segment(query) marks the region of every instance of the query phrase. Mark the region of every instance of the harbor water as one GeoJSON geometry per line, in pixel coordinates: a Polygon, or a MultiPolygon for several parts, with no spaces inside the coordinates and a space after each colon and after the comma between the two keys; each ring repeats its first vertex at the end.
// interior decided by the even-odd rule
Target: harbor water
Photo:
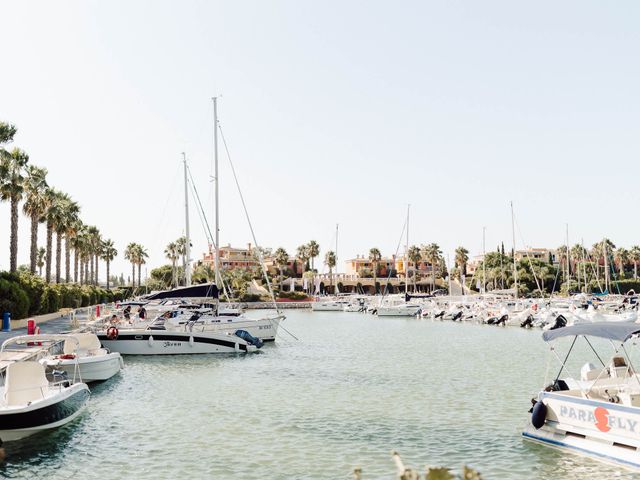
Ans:
{"type": "Polygon", "coordinates": [[[349,479],[354,466],[362,466],[364,479],[393,478],[395,469],[389,453],[397,449],[407,464],[422,470],[426,464],[457,468],[466,463],[480,471],[485,479],[584,478],[637,478],[628,470],[521,440],[520,432],[527,420],[530,401],[543,384],[545,376],[557,372],[558,361],[551,362],[540,331],[405,318],[381,318],[361,313],[289,311],[284,326],[301,338],[294,340],[284,332],[276,344],[266,346],[260,354],[236,356],[182,356],[126,357],[126,370],[109,381],[91,387],[92,397],[86,412],[76,421],[59,430],[5,445],[6,461],[0,467],[0,478],[95,479],[257,478],[264,479],[349,479]]]}

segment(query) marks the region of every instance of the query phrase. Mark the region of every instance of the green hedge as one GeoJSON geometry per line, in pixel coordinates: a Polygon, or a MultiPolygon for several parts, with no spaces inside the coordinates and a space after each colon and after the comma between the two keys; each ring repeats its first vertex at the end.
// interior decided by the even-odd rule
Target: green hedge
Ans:
{"type": "Polygon", "coordinates": [[[13,319],[21,319],[30,316],[39,315],[56,312],[61,308],[76,308],[122,300],[129,297],[131,292],[126,289],[107,290],[99,287],[85,285],[81,286],[76,284],[47,284],[41,277],[24,272],[16,273],[0,272],[0,315],[4,312],[10,312],[13,319]]]}

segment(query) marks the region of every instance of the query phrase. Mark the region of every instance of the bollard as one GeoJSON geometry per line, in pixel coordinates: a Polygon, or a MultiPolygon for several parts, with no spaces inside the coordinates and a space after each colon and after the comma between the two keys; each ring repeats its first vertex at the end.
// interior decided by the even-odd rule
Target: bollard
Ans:
{"type": "Polygon", "coordinates": [[[96,305],[96,318],[99,318],[100,316],[100,312],[101,308],[100,308],[101,306],[100,305],[96,305]]]}
{"type": "Polygon", "coordinates": [[[33,335],[35,334],[36,326],[35,321],[34,319],[30,319],[28,320],[27,329],[27,334],[29,335],[33,335]]]}
{"type": "Polygon", "coordinates": [[[2,331],[8,332],[11,331],[11,313],[9,312],[4,312],[3,314],[2,327],[2,331]]]}

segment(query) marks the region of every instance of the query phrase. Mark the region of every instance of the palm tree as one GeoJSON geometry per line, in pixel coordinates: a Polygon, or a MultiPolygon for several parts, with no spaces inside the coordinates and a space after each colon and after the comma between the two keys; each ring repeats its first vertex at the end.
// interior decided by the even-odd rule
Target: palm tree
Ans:
{"type": "Polygon", "coordinates": [[[599,242],[593,245],[592,250],[592,254],[596,262],[596,269],[599,279],[599,261],[601,257],[603,259],[605,278],[605,290],[609,290],[609,279],[610,275],[609,268],[609,256],[616,247],[609,239],[605,238],[599,242]]]}
{"type": "MultiPolygon", "coordinates": [[[[89,264],[89,283],[96,285],[98,284],[98,260],[101,253],[102,240],[99,229],[95,226],[87,226],[86,230],[87,240],[87,253],[89,264]]],[[[85,267],[85,275],[87,269],[85,267]]]]}
{"type": "Polygon", "coordinates": [[[314,270],[314,259],[319,256],[320,251],[320,247],[318,243],[314,240],[311,240],[307,245],[307,249],[308,257],[311,261],[311,269],[314,270]]]}
{"type": "Polygon", "coordinates": [[[32,275],[36,272],[38,249],[38,226],[43,221],[47,208],[47,202],[46,193],[47,185],[46,181],[47,169],[29,165],[26,170],[25,187],[26,198],[23,207],[23,211],[31,220],[30,266],[32,275]]]}
{"type": "Polygon", "coordinates": [[[146,259],[148,258],[148,253],[145,248],[141,244],[137,244],[135,253],[136,263],[138,267],[138,286],[141,287],[141,266],[146,263],[146,259]]]}
{"type": "Polygon", "coordinates": [[[303,273],[306,272],[309,265],[308,264],[310,258],[309,251],[309,246],[310,245],[306,244],[305,245],[301,245],[297,248],[296,253],[296,257],[300,260],[303,265],[303,273]]]}
{"type": "Polygon", "coordinates": [[[283,278],[283,268],[288,265],[289,256],[284,248],[280,247],[274,253],[274,264],[278,267],[280,274],[280,290],[282,290],[283,278]]]}
{"type": "MultiPolygon", "coordinates": [[[[418,269],[419,262],[421,261],[421,257],[420,248],[414,245],[409,247],[407,255],[409,262],[413,263],[414,267],[413,280],[413,289],[416,293],[416,285],[418,269]]],[[[409,267],[407,264],[407,273],[409,267]]]]}
{"type": "Polygon", "coordinates": [[[172,285],[174,288],[177,287],[176,268],[176,263],[179,257],[178,248],[176,242],[170,242],[167,246],[164,251],[166,258],[170,260],[172,265],[172,285]]]}
{"type": "Polygon", "coordinates": [[[333,288],[333,269],[336,265],[336,256],[335,252],[331,251],[327,251],[325,255],[325,259],[324,261],[326,266],[329,268],[330,284],[335,294],[335,290],[333,288]]]}
{"type": "Polygon", "coordinates": [[[79,207],[67,194],[59,192],[58,197],[60,210],[60,214],[57,218],[54,226],[54,230],[56,234],[56,283],[61,283],[62,252],[62,240],[68,229],[71,222],[75,221],[79,212],[79,207]]]}
{"type": "Polygon", "coordinates": [[[178,255],[182,257],[183,269],[184,281],[186,286],[186,270],[187,264],[186,251],[187,253],[186,244],[186,237],[182,236],[175,241],[178,255]]]}
{"type": "Polygon", "coordinates": [[[44,247],[40,247],[37,251],[37,263],[36,263],[39,270],[39,275],[42,276],[42,269],[45,264],[45,260],[46,250],[44,247]]]}
{"type": "Polygon", "coordinates": [[[129,243],[126,248],[124,254],[124,258],[130,262],[132,266],[132,288],[136,289],[135,288],[135,267],[137,259],[137,243],[129,243]]]}
{"type": "Polygon", "coordinates": [[[25,152],[15,147],[9,154],[3,150],[0,160],[0,199],[4,201],[10,201],[10,271],[14,273],[17,269],[18,235],[18,208],[24,192],[24,183],[25,177],[23,176],[29,157],[25,152]]]}
{"type": "Polygon", "coordinates": [[[631,262],[633,262],[634,268],[634,279],[638,279],[637,270],[638,262],[640,262],[640,246],[632,246],[629,252],[630,253],[629,257],[631,262]]]}
{"type": "Polygon", "coordinates": [[[622,247],[620,247],[615,250],[614,255],[614,259],[618,264],[619,270],[619,274],[621,278],[624,276],[624,266],[629,263],[630,259],[630,254],[628,250],[622,247]]]}
{"type": "Polygon", "coordinates": [[[53,255],[53,232],[62,221],[63,217],[62,193],[52,188],[48,188],[45,195],[47,200],[46,223],[47,234],[46,247],[47,251],[46,256],[46,260],[45,279],[47,283],[51,282],[51,271],[53,255]]]}
{"type": "Polygon", "coordinates": [[[381,253],[379,249],[374,247],[369,250],[369,254],[368,259],[372,263],[374,279],[374,293],[377,294],[378,292],[377,286],[377,282],[378,264],[382,258],[381,253]]]}
{"type": "Polygon", "coordinates": [[[424,245],[421,249],[421,253],[424,260],[430,263],[431,267],[432,275],[432,289],[435,289],[436,271],[439,261],[442,256],[442,253],[439,246],[435,243],[430,243],[432,244],[424,245]]]}
{"type": "Polygon", "coordinates": [[[455,263],[458,267],[460,272],[460,279],[463,290],[464,290],[464,279],[466,275],[467,263],[469,259],[469,250],[461,246],[455,249],[455,263]]]}
{"type": "Polygon", "coordinates": [[[16,127],[14,125],[3,122],[0,122],[0,156],[1,156],[7,153],[5,149],[4,151],[3,144],[10,143],[15,135],[17,131],[16,127]]]}
{"type": "Polygon", "coordinates": [[[111,289],[110,288],[110,264],[114,259],[118,253],[114,245],[113,240],[108,239],[102,242],[102,253],[101,257],[106,263],[107,286],[107,290],[111,289]]]}
{"type": "Polygon", "coordinates": [[[79,219],[80,207],[76,202],[70,201],[66,210],[66,229],[64,233],[65,235],[65,279],[66,283],[71,283],[71,268],[70,264],[71,260],[71,249],[73,246],[75,237],[82,225],[80,218],[79,219]]]}

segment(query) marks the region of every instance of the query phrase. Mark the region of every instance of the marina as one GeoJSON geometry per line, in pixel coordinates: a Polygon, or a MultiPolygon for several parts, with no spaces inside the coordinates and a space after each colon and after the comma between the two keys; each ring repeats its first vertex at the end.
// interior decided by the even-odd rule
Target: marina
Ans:
{"type": "Polygon", "coordinates": [[[549,478],[635,478],[629,470],[524,441],[519,433],[529,421],[530,400],[540,390],[548,367],[548,350],[539,330],[409,318],[379,317],[367,314],[289,310],[286,325],[300,335],[302,341],[279,340],[255,355],[127,357],[124,372],[110,380],[91,387],[92,395],[85,413],[74,422],[33,442],[6,443],[6,461],[0,468],[0,474],[13,479],[32,475],[66,479],[70,473],[91,479],[118,478],[118,465],[137,478],[214,477],[252,476],[258,468],[268,470],[271,478],[346,478],[355,466],[362,466],[367,476],[379,478],[389,474],[388,453],[394,447],[415,465],[473,465],[485,478],[530,479],[533,468],[549,478]],[[312,465],[323,464],[322,474],[314,474],[312,465]],[[213,460],[202,461],[203,451],[213,460]]]}

